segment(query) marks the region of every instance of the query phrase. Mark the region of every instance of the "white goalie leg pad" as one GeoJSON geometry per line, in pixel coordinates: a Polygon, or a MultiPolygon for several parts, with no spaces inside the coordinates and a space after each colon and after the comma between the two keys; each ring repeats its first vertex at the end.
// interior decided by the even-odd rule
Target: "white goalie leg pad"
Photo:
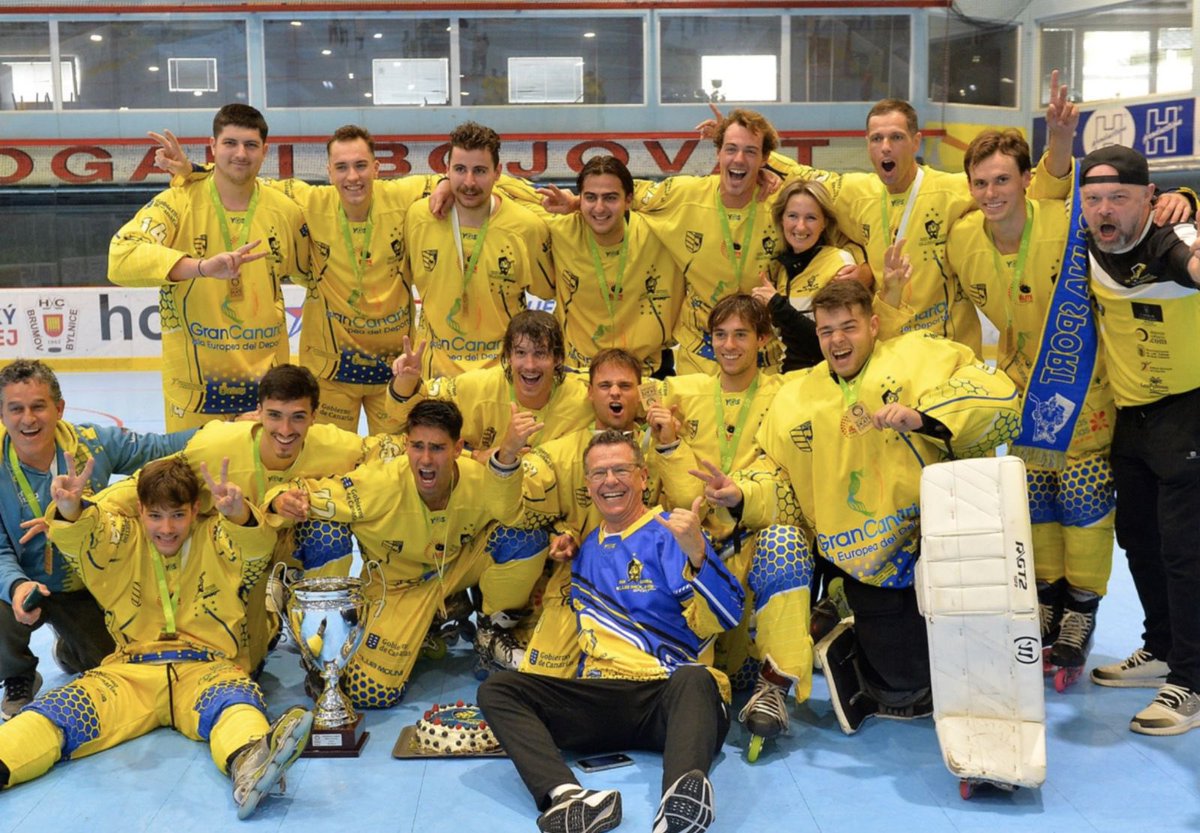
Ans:
{"type": "Polygon", "coordinates": [[[960,777],[1036,788],[1044,781],[1046,768],[1044,692],[1038,612],[1024,463],[1017,457],[1002,457],[956,461],[928,466],[923,471],[921,489],[922,550],[915,574],[919,605],[928,625],[934,717],[943,757],[950,772],[960,777]]]}

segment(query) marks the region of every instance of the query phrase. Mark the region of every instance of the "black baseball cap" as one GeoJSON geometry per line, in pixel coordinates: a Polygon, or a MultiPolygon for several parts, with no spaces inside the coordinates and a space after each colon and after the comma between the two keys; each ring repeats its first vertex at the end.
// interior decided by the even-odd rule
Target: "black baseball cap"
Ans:
{"type": "Polygon", "coordinates": [[[1143,155],[1132,149],[1121,145],[1111,145],[1091,151],[1080,163],[1080,185],[1092,183],[1116,183],[1136,185],[1150,185],[1148,162],[1143,155]],[[1118,174],[1098,175],[1089,176],[1089,171],[1098,166],[1108,165],[1116,170],[1118,174]]]}

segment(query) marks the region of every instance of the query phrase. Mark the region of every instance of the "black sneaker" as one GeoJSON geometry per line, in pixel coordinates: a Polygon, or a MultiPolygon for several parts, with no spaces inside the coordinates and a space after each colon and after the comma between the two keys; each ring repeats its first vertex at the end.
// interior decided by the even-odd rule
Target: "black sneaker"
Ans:
{"type": "Polygon", "coordinates": [[[537,827],[544,833],[601,833],[612,829],[619,825],[621,820],[621,796],[617,790],[587,790],[580,787],[559,795],[548,809],[537,818],[537,827]]]}
{"type": "Polygon", "coordinates": [[[653,833],[704,833],[715,818],[715,810],[713,788],[705,774],[699,770],[692,770],[682,776],[664,792],[653,825],[653,833]]]}
{"type": "Polygon", "coordinates": [[[32,676],[20,676],[7,678],[4,682],[5,695],[0,703],[0,719],[5,721],[16,715],[25,706],[32,702],[42,685],[43,679],[39,672],[35,671],[32,676]]]}

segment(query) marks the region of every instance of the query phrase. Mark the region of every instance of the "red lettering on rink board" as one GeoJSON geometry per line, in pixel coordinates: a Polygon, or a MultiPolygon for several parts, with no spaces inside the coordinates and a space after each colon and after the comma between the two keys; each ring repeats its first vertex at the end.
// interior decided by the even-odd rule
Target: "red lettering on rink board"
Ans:
{"type": "Polygon", "coordinates": [[[145,153],[134,171],[130,177],[130,182],[143,182],[150,174],[160,174],[165,172],[155,166],[154,161],[157,147],[150,147],[145,153]]]}
{"type": "MultiPolygon", "coordinates": [[[[614,142],[601,140],[583,142],[574,146],[568,150],[566,159],[568,167],[577,174],[581,170],[586,161],[584,157],[585,152],[594,149],[602,150],[615,157],[624,164],[628,164],[629,158],[628,151],[621,145],[614,142]]],[[[588,154],[589,157],[597,154],[588,154]]]]}
{"type": "Polygon", "coordinates": [[[644,142],[645,147],[654,161],[664,174],[675,174],[681,172],[699,143],[695,138],[683,143],[673,160],[667,155],[660,142],[656,140],[652,140],[644,142]]]}
{"type": "Polygon", "coordinates": [[[18,183],[30,175],[34,168],[33,159],[25,152],[15,148],[5,147],[0,147],[0,155],[10,158],[16,165],[15,171],[7,176],[0,176],[0,185],[10,185],[18,183]]]}
{"type": "Polygon", "coordinates": [[[544,141],[534,141],[531,148],[532,152],[532,164],[529,168],[525,168],[518,161],[509,161],[505,167],[510,175],[529,178],[535,177],[545,172],[548,166],[548,143],[544,141]]]}
{"type": "Polygon", "coordinates": [[[428,157],[428,165],[433,172],[441,174],[446,174],[448,169],[447,161],[450,148],[449,142],[440,144],[431,150],[428,157]]]}
{"type": "Polygon", "coordinates": [[[407,145],[399,142],[378,142],[375,149],[376,157],[380,164],[380,176],[385,177],[410,174],[412,170],[412,166],[407,160],[409,149],[407,145]]]}
{"type": "Polygon", "coordinates": [[[73,146],[58,152],[52,157],[51,168],[56,177],[69,184],[82,184],[98,181],[111,182],[113,177],[113,165],[108,161],[112,158],[109,152],[101,148],[93,146],[89,147],[73,146]],[[88,161],[83,164],[84,173],[77,173],[71,169],[71,163],[76,156],[89,157],[98,160],[107,160],[103,162],[88,161]]]}
{"type": "Polygon", "coordinates": [[[282,144],[277,146],[279,179],[289,179],[294,177],[294,165],[293,146],[290,144],[282,144]]]}

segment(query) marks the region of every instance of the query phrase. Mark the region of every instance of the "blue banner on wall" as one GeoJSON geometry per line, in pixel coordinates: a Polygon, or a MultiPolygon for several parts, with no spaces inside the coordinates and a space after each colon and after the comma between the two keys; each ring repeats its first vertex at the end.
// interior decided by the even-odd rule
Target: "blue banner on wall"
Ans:
{"type": "MultiPolygon", "coordinates": [[[[1081,117],[1075,140],[1073,152],[1076,157],[1082,157],[1096,148],[1116,144],[1133,148],[1150,160],[1197,156],[1195,144],[1195,99],[1179,99],[1135,104],[1111,103],[1095,107],[1081,108],[1081,117]]],[[[1033,146],[1040,155],[1046,144],[1046,122],[1044,116],[1034,118],[1033,135],[1033,146]]]]}

